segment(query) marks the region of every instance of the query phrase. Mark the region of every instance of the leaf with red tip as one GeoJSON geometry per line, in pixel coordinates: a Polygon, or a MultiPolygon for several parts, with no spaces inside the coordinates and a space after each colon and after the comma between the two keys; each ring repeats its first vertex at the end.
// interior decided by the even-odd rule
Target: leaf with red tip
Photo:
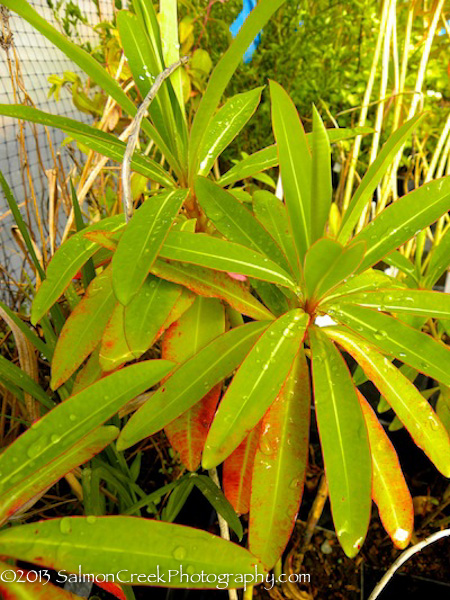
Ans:
{"type": "Polygon", "coordinates": [[[302,495],[308,455],[308,447],[311,404],[309,371],[303,348],[301,348],[279,395],[262,419],[262,428],[253,468],[249,529],[249,548],[268,568],[272,568],[282,554],[291,536],[302,495]]]}
{"type": "Polygon", "coordinates": [[[119,585],[112,582],[106,582],[96,581],[96,585],[102,589],[108,592],[120,600],[127,600],[126,596],[122,589],[119,585]]]}
{"type": "Polygon", "coordinates": [[[408,546],[414,528],[414,510],[411,496],[403,475],[395,449],[388,437],[370,405],[362,394],[358,390],[358,395],[362,409],[368,433],[371,452],[373,473],[372,490],[372,497],[378,507],[380,518],[386,531],[398,548],[403,549],[408,546]]]}
{"type": "Polygon", "coordinates": [[[69,378],[99,343],[116,302],[112,286],[111,268],[109,267],[94,279],[88,287],[85,295],[75,308],[64,325],[55,348],[52,364],[52,376],[51,385],[53,389],[57,388],[69,378]]]}
{"type": "MultiPolygon", "coordinates": [[[[181,316],[179,320],[172,324],[165,334],[162,345],[162,357],[177,363],[181,363],[190,358],[216,337],[225,332],[225,316],[224,305],[217,299],[197,297],[191,308],[181,316]]],[[[198,468],[208,430],[215,413],[221,390],[221,384],[218,384],[201,400],[190,409],[166,426],[165,431],[173,448],[179,452],[183,463],[189,470],[194,471],[198,468]]]]}
{"type": "Polygon", "coordinates": [[[253,463],[261,431],[261,424],[259,423],[245,438],[241,443],[223,463],[223,486],[225,495],[235,510],[239,514],[246,514],[250,508],[250,501],[252,478],[253,463]]]}
{"type": "Polygon", "coordinates": [[[170,281],[181,284],[196,293],[203,296],[223,299],[233,308],[242,313],[257,320],[265,320],[274,318],[271,312],[252,295],[249,288],[245,283],[236,281],[225,273],[193,265],[157,260],[151,269],[154,274],[170,281]]]}
{"type": "Polygon", "coordinates": [[[447,431],[429,404],[412,383],[393,365],[389,359],[381,355],[375,348],[358,336],[343,327],[329,327],[324,330],[330,338],[336,342],[356,360],[370,379],[387,401],[416,443],[425,453],[435,465],[446,477],[450,477],[450,440],[447,431]]]}

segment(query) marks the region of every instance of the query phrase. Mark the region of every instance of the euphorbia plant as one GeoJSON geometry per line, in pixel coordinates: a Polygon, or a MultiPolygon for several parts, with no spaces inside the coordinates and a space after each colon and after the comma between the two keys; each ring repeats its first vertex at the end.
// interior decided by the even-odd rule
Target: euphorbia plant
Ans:
{"type": "MultiPolygon", "coordinates": [[[[249,552],[215,538],[153,521],[144,525],[126,516],[89,520],[82,518],[6,529],[0,535],[0,554],[71,570],[80,558],[70,548],[80,549],[89,571],[99,573],[117,552],[128,552],[130,569],[164,562],[167,569],[182,565],[241,574],[260,562],[268,570],[279,559],[288,541],[301,498],[306,466],[312,389],[336,533],[347,555],[354,556],[365,539],[373,496],[388,533],[399,547],[407,546],[412,530],[412,503],[393,448],[373,412],[356,387],[344,357],[351,355],[377,387],[414,439],[444,475],[449,475],[449,437],[430,405],[393,362],[394,358],[449,386],[449,349],[412,325],[411,316],[450,318],[450,302],[445,294],[410,288],[373,267],[450,209],[450,178],[431,182],[393,203],[357,234],[353,232],[379,180],[421,116],[403,125],[390,139],[367,172],[343,216],[332,202],[329,137],[316,111],[312,134],[306,135],[294,105],[281,87],[271,82],[273,128],[277,144],[246,159],[216,181],[206,178],[215,159],[239,129],[233,125],[256,108],[260,90],[231,101],[216,113],[221,94],[248,43],[279,3],[262,2],[215,70],[191,128],[181,125],[181,136],[163,138],[164,126],[181,115],[174,88],[168,87],[170,114],[166,123],[155,107],[146,126],[175,172],[175,177],[142,155],[134,154],[133,167],[168,188],[146,200],[126,225],[122,214],[96,223],[68,238],[51,262],[33,303],[32,320],[48,329],[47,313],[65,291],[73,307],[55,344],[43,347],[52,362],[52,388],[68,399],[43,417],[0,456],[1,468],[13,472],[3,485],[4,520],[76,465],[82,463],[118,437],[117,448],[120,452],[163,428],[189,470],[210,469],[222,463],[225,493],[239,514],[250,510],[249,552]],[[257,191],[247,207],[230,185],[279,162],[285,201],[266,191],[257,191]],[[135,411],[122,430],[100,426],[136,397],[135,411]],[[69,284],[80,272],[87,290],[78,304],[69,284]],[[136,541],[141,524],[146,530],[156,554],[136,541]],[[161,338],[161,360],[155,359],[155,341],[161,338]],[[122,367],[148,353],[153,359],[122,367]],[[34,531],[37,542],[32,548],[24,540],[34,531]],[[97,555],[106,538],[107,553],[102,561],[97,555]],[[141,396],[163,378],[161,386],[141,396]]],[[[124,145],[91,129],[60,122],[94,148],[121,158],[124,145]]],[[[30,109],[1,107],[2,112],[39,120],[46,118],[30,109]]],[[[153,22],[151,13],[141,16],[146,26],[153,22]]],[[[17,4],[27,14],[25,1],[17,4]]]]}

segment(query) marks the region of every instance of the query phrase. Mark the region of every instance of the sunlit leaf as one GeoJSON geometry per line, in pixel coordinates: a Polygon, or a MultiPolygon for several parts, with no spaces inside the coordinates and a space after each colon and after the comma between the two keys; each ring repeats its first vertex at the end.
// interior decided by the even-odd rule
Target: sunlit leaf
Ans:
{"type": "Polygon", "coordinates": [[[331,156],[331,150],[328,135],[321,118],[315,106],[313,104],[313,129],[311,142],[312,154],[311,195],[311,221],[312,241],[321,238],[329,215],[332,197],[331,156]]]}
{"type": "Polygon", "coordinates": [[[118,448],[125,449],[164,427],[203,398],[207,392],[229,375],[243,359],[257,339],[268,327],[268,322],[251,322],[240,327],[234,328],[216,338],[196,354],[177,368],[174,372],[141,408],[130,419],[121,433],[118,443],[118,448]]]}
{"type": "Polygon", "coordinates": [[[405,481],[397,455],[393,446],[371,407],[362,394],[357,392],[363,412],[369,437],[373,472],[372,496],[378,507],[380,518],[384,527],[397,547],[403,549],[407,547],[411,538],[414,525],[414,510],[411,496],[405,481]]]}
{"type": "Polygon", "coordinates": [[[117,433],[116,428],[107,428],[97,436],[91,433],[110,418],[131,399],[154,385],[174,367],[172,362],[161,360],[154,360],[132,365],[104,378],[64,401],[35,423],[0,454],[0,470],[3,474],[0,486],[0,492],[3,502],[2,515],[9,514],[21,506],[27,494],[29,500],[40,491],[46,488],[76,465],[88,459],[83,457],[104,443],[105,446],[117,433]]]}
{"type": "Polygon", "coordinates": [[[248,287],[243,283],[232,278],[228,274],[187,264],[157,260],[152,269],[154,274],[165,279],[184,285],[195,293],[208,297],[214,297],[223,299],[232,307],[238,311],[255,319],[272,319],[273,315],[252,295],[248,287]]]}
{"type": "Polygon", "coordinates": [[[450,386],[450,349],[442,343],[434,339],[430,336],[409,326],[398,319],[371,309],[349,304],[342,304],[341,306],[328,310],[328,314],[350,327],[386,353],[391,354],[405,363],[445,384],[450,386]]]}
{"type": "Polygon", "coordinates": [[[445,476],[450,476],[450,442],[449,437],[444,427],[429,404],[410,381],[393,365],[389,359],[379,354],[374,347],[367,343],[361,338],[342,327],[331,327],[326,329],[326,333],[356,360],[387,401],[416,443],[445,476]]]}
{"type": "Polygon", "coordinates": [[[365,538],[370,520],[372,472],[369,443],[363,415],[355,388],[348,368],[341,354],[329,339],[317,328],[311,328],[309,332],[312,360],[313,385],[316,413],[334,524],[339,541],[345,552],[350,557],[356,556],[365,538]]]}
{"type": "Polygon", "coordinates": [[[270,87],[272,106],[272,124],[278,149],[280,169],[287,210],[289,217],[292,234],[299,258],[302,260],[311,242],[311,154],[305,132],[296,108],[286,91],[278,84],[271,80],[270,87]]]}
{"type": "MultiPolygon", "coordinates": [[[[186,587],[186,581],[180,577],[180,566],[185,574],[191,571],[198,573],[203,571],[211,577],[230,572],[230,587],[243,587],[242,574],[248,573],[263,572],[263,568],[256,557],[243,548],[204,531],[161,521],[122,516],[95,517],[90,516],[57,518],[3,530],[0,534],[0,553],[35,564],[76,573],[82,564],[82,572],[97,575],[113,572],[126,582],[131,583],[130,573],[148,574],[144,581],[139,581],[141,585],[160,586],[156,575],[158,567],[165,587],[186,587]]],[[[204,588],[205,584],[200,578],[199,583],[191,582],[190,587],[204,588]]],[[[216,590],[217,579],[209,586],[216,590]]]]}
{"type": "Polygon", "coordinates": [[[285,380],[304,337],[310,317],[299,308],[285,314],[273,322],[257,341],[238,370],[220,404],[206,441],[202,462],[204,468],[211,468],[218,465],[237,447],[247,434],[259,421],[277,396],[285,380]]]}
{"type": "Polygon", "coordinates": [[[380,261],[383,257],[403,244],[423,229],[431,224],[450,209],[450,176],[442,179],[437,179],[426,184],[400,198],[385,209],[359,233],[353,238],[353,242],[362,241],[367,243],[365,256],[358,270],[364,270],[380,261]]]}
{"type": "Polygon", "coordinates": [[[92,281],[81,301],[75,308],[67,320],[58,339],[52,362],[52,374],[51,385],[54,390],[64,383],[76,370],[99,343],[116,302],[112,286],[112,278],[111,269],[107,268],[92,281]]]}
{"type": "Polygon", "coordinates": [[[32,304],[31,321],[35,324],[39,321],[62,294],[86,261],[93,256],[98,248],[98,244],[86,238],[84,233],[97,230],[108,231],[116,231],[124,226],[123,215],[117,215],[98,222],[75,234],[62,244],[55,254],[47,267],[46,278],[40,286],[32,304]]]}
{"type": "Polygon", "coordinates": [[[405,123],[394,132],[383,146],[375,159],[370,165],[366,172],[347,209],[344,214],[341,230],[338,238],[341,243],[345,243],[350,237],[353,229],[357,224],[360,217],[368,203],[372,200],[373,193],[382,178],[392,163],[394,157],[402,147],[410,134],[423,119],[425,115],[421,114],[414,117],[405,123]]]}
{"type": "Polygon", "coordinates": [[[277,398],[262,420],[262,433],[260,437],[253,468],[249,529],[249,548],[269,569],[277,562],[285,548],[292,532],[301,499],[308,455],[308,449],[310,414],[310,384],[309,371],[303,349],[301,349],[277,398]]]}
{"type": "Polygon", "coordinates": [[[114,292],[117,298],[122,304],[127,305],[142,285],[166,238],[173,221],[187,196],[187,190],[173,190],[175,191],[164,192],[146,200],[143,204],[134,214],[127,226],[120,240],[112,261],[113,282],[114,292]]]}
{"type": "Polygon", "coordinates": [[[260,87],[250,91],[235,95],[227,100],[227,101],[212,118],[202,141],[202,145],[199,151],[199,169],[198,173],[201,175],[207,175],[218,157],[228,146],[238,134],[252,116],[259,104],[263,87],[260,87]]]}
{"type": "MultiPolygon", "coordinates": [[[[162,357],[177,363],[182,363],[202,349],[207,344],[225,331],[225,313],[223,304],[219,300],[206,298],[199,296],[189,310],[167,330],[162,343],[162,357]]],[[[181,415],[165,427],[165,432],[173,448],[179,452],[183,463],[189,470],[194,471],[199,467],[202,452],[208,429],[214,415],[221,392],[221,385],[218,384],[190,409],[181,415]]]]}

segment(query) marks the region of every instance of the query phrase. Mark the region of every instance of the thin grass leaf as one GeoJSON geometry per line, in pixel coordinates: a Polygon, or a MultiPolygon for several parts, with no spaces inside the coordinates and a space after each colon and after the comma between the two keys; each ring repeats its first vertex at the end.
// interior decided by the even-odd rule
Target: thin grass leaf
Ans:
{"type": "Polygon", "coordinates": [[[227,499],[220,488],[213,482],[211,478],[204,475],[193,475],[191,476],[194,484],[213,507],[218,514],[222,516],[236,534],[240,540],[242,540],[243,534],[243,528],[240,520],[229,501],[227,499]]]}

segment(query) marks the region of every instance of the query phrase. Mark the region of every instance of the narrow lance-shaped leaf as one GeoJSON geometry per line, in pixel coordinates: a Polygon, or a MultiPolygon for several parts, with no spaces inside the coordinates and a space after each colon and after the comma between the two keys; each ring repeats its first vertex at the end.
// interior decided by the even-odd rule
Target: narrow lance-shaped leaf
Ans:
{"type": "Polygon", "coordinates": [[[332,197],[331,160],[331,150],[328,135],[321,118],[315,106],[313,104],[313,112],[312,153],[311,196],[311,222],[312,240],[319,239],[323,235],[326,223],[328,219],[332,197]]]}
{"type": "Polygon", "coordinates": [[[403,362],[445,384],[450,386],[450,349],[442,343],[434,339],[429,335],[415,329],[397,319],[377,311],[354,305],[346,304],[327,310],[329,314],[350,327],[366,339],[388,354],[392,354],[403,362]]]}
{"type": "MultiPolygon", "coordinates": [[[[145,581],[139,580],[140,585],[161,586],[162,580],[165,587],[182,588],[186,587],[186,573],[199,573],[203,571],[210,582],[215,575],[214,582],[207,584],[215,590],[220,574],[230,573],[229,588],[243,587],[244,574],[264,573],[263,567],[256,557],[242,547],[202,530],[154,520],[122,516],[90,517],[67,517],[33,523],[3,530],[0,534],[0,553],[25,561],[77,574],[82,564],[82,572],[97,575],[113,572],[118,580],[131,584],[131,573],[147,574],[145,581]],[[157,570],[162,579],[157,579],[157,570]],[[185,576],[181,577],[181,567],[185,576]],[[30,537],[34,543],[30,545],[30,537]]],[[[193,577],[189,587],[204,588],[206,583],[193,577]]]]}
{"type": "Polygon", "coordinates": [[[194,484],[201,492],[214,508],[218,514],[222,516],[230,526],[231,529],[235,532],[239,539],[242,540],[243,534],[243,529],[240,520],[229,501],[227,499],[220,488],[216,485],[210,477],[203,475],[192,474],[192,480],[194,484]]]}
{"type": "Polygon", "coordinates": [[[234,139],[245,125],[254,113],[259,104],[263,87],[260,87],[250,91],[236,95],[228,99],[224,106],[220,108],[216,115],[212,118],[205,134],[203,138],[202,145],[199,151],[199,175],[207,175],[211,169],[215,161],[234,139]]]}
{"type": "Polygon", "coordinates": [[[285,381],[279,395],[262,420],[262,433],[260,437],[253,468],[249,529],[249,548],[268,568],[272,568],[281,556],[288,542],[294,526],[302,494],[308,455],[309,428],[311,407],[309,371],[303,348],[299,352],[285,381]]]}
{"type": "Polygon", "coordinates": [[[26,372],[0,354],[0,376],[30,395],[46,408],[53,408],[54,403],[38,383],[26,372]]]}
{"type": "Polygon", "coordinates": [[[202,463],[204,468],[211,468],[221,463],[238,445],[262,417],[277,396],[290,369],[299,347],[305,335],[310,317],[299,308],[287,313],[273,322],[257,341],[240,367],[221,402],[207,438],[202,463]]]}
{"type": "Polygon", "coordinates": [[[335,300],[336,305],[355,304],[363,307],[370,308],[386,312],[415,315],[426,317],[442,318],[446,319],[450,319],[450,295],[441,292],[422,290],[400,289],[390,289],[389,287],[378,291],[370,291],[351,293],[335,300]]]}
{"type": "Polygon", "coordinates": [[[375,160],[368,168],[343,217],[342,226],[338,238],[341,243],[347,242],[350,237],[352,232],[365,208],[371,200],[374,192],[380,181],[392,163],[392,160],[401,148],[412,131],[426,115],[422,114],[416,116],[405,123],[391,135],[378,154],[375,160]]]}
{"type": "Polygon", "coordinates": [[[128,304],[144,282],[151,267],[157,256],[175,218],[187,195],[187,190],[175,190],[168,192],[164,192],[146,200],[143,204],[135,213],[128,224],[120,240],[112,261],[113,279],[114,292],[118,300],[124,305],[128,304]]]}
{"type": "Polygon", "coordinates": [[[363,415],[351,376],[343,357],[334,345],[318,328],[314,327],[309,331],[312,359],[313,385],[316,413],[334,524],[339,541],[348,557],[353,557],[358,553],[364,541],[370,521],[372,472],[369,443],[363,415]]]}
{"type": "Polygon", "coordinates": [[[251,293],[248,287],[243,283],[231,278],[228,274],[182,263],[170,262],[157,260],[152,268],[154,274],[170,281],[182,284],[195,293],[208,297],[220,298],[226,301],[230,306],[243,314],[256,319],[270,319],[274,318],[271,312],[262,305],[251,293]]]}
{"type": "Polygon", "coordinates": [[[359,233],[353,238],[353,242],[362,241],[367,243],[365,256],[359,268],[359,273],[380,261],[383,257],[403,244],[423,229],[431,224],[450,209],[450,176],[442,179],[437,179],[426,184],[400,198],[385,209],[359,233]]]}
{"type": "Polygon", "coordinates": [[[32,323],[36,324],[58,299],[84,264],[98,250],[98,244],[86,238],[84,233],[98,230],[107,231],[116,231],[124,226],[123,215],[117,215],[100,221],[73,235],[58,249],[47,267],[46,279],[42,283],[34,299],[32,307],[31,318],[32,323]]]}
{"type": "MultiPolygon", "coordinates": [[[[251,177],[267,169],[275,167],[279,164],[278,158],[277,145],[272,145],[246,157],[219,178],[218,184],[224,187],[246,178],[251,177]]],[[[373,132],[373,129],[369,127],[358,127],[354,128],[333,128],[325,130],[331,143],[337,142],[373,132]]],[[[305,134],[309,142],[312,138],[312,133],[305,134]]]]}
{"type": "Polygon", "coordinates": [[[52,374],[51,385],[54,390],[61,385],[71,376],[98,344],[116,303],[112,285],[111,269],[107,268],[91,282],[84,297],[71,314],[65,324],[58,339],[52,362],[52,374]]]}
{"type": "Polygon", "coordinates": [[[292,234],[299,258],[301,261],[311,243],[311,155],[306,136],[296,108],[289,96],[279,84],[271,81],[270,86],[272,105],[272,123],[278,149],[280,168],[287,210],[289,216],[292,234]]]}
{"type": "MultiPolygon", "coordinates": [[[[162,357],[181,364],[194,355],[215,338],[225,332],[225,313],[224,306],[219,300],[206,298],[198,296],[191,308],[176,321],[165,334],[162,344],[162,357]]],[[[221,392],[221,386],[219,383],[191,408],[166,426],[165,431],[173,448],[179,452],[183,463],[190,471],[195,471],[199,467],[204,444],[209,427],[214,415],[221,392]]]]}
{"type": "Polygon", "coordinates": [[[212,73],[206,90],[202,97],[192,125],[189,148],[189,175],[191,181],[197,172],[200,156],[200,149],[206,136],[212,118],[217,109],[221,98],[234,72],[239,65],[246,50],[270,18],[286,0],[261,0],[251,12],[236,37],[232,42],[226,53],[222,57],[212,73]]]}
{"type": "Polygon", "coordinates": [[[450,263],[450,227],[449,225],[441,238],[438,244],[434,243],[430,252],[431,254],[430,261],[427,268],[425,282],[426,287],[432,287],[439,279],[447,269],[450,263]]]}
{"type": "Polygon", "coordinates": [[[265,228],[255,218],[246,207],[230,193],[222,189],[215,183],[207,179],[199,177],[196,181],[195,186],[196,196],[201,206],[220,233],[232,241],[248,247],[270,258],[289,272],[289,264],[279,246],[265,228]]]}
{"type": "Polygon", "coordinates": [[[343,282],[326,294],[320,305],[324,307],[339,302],[348,295],[357,294],[361,292],[379,290],[383,288],[400,288],[404,289],[405,285],[381,271],[373,269],[369,269],[362,273],[357,275],[351,275],[346,282],[343,282]]]}
{"type": "Polygon", "coordinates": [[[244,514],[248,513],[250,506],[250,497],[252,486],[252,476],[253,464],[261,431],[261,426],[259,422],[249,433],[232,453],[225,460],[223,464],[223,486],[225,495],[232,505],[235,511],[239,514],[244,514]]]}
{"type": "MultiPolygon", "coordinates": [[[[6,104],[0,104],[0,114],[60,129],[92,150],[118,162],[122,162],[126,147],[125,143],[113,135],[79,121],[62,116],[51,114],[29,106],[6,104]]],[[[155,161],[141,153],[136,151],[133,155],[131,161],[131,166],[133,170],[166,187],[174,187],[175,183],[172,177],[155,161]]]]}
{"type": "Polygon", "coordinates": [[[116,302],[110,316],[102,335],[99,354],[99,362],[102,372],[108,372],[114,370],[134,358],[125,336],[124,327],[124,315],[125,307],[118,302],[116,302]]]}
{"type": "Polygon", "coordinates": [[[363,258],[365,246],[363,243],[353,244],[345,248],[335,241],[327,238],[322,238],[316,242],[308,251],[305,258],[304,271],[304,275],[305,283],[309,299],[316,301],[326,294],[355,271],[363,258]]]}
{"type": "Polygon", "coordinates": [[[292,239],[286,207],[274,194],[264,190],[258,190],[253,196],[253,207],[255,215],[258,220],[270,234],[282,250],[287,260],[292,271],[299,277],[300,272],[300,268],[294,244],[292,239]]]}
{"type": "MultiPolygon", "coordinates": [[[[35,423],[0,455],[0,470],[3,474],[0,486],[1,499],[6,503],[2,512],[6,512],[18,502],[22,502],[24,493],[31,493],[30,498],[67,472],[71,467],[64,471],[65,460],[70,465],[76,452],[86,452],[88,446],[83,450],[83,440],[112,416],[130,400],[154,385],[174,367],[172,362],[161,360],[143,362],[123,369],[89,386],[60,404],[35,423]]],[[[118,432],[109,428],[104,433],[103,439],[118,432]]],[[[89,443],[100,443],[102,436],[92,437],[89,443]]]]}
{"type": "Polygon", "coordinates": [[[419,392],[415,386],[393,365],[389,359],[379,354],[374,347],[367,343],[361,338],[342,327],[331,327],[326,329],[327,335],[344,348],[359,364],[387,401],[416,443],[445,476],[450,477],[450,442],[449,437],[444,427],[430,405],[419,392]]]}
{"type": "Polygon", "coordinates": [[[181,365],[176,370],[140,409],[130,419],[121,433],[117,446],[122,450],[129,447],[144,438],[160,430],[204,397],[207,392],[229,375],[244,358],[256,340],[268,326],[268,322],[252,322],[231,330],[216,338],[191,358],[181,365]]]}
{"type": "Polygon", "coordinates": [[[274,283],[291,288],[296,288],[295,283],[289,274],[276,263],[261,254],[241,245],[204,234],[184,231],[171,231],[160,251],[159,257],[166,259],[194,264],[199,266],[226,272],[236,273],[274,283]]]}
{"type": "Polygon", "coordinates": [[[361,404],[369,437],[373,472],[372,496],[378,507],[380,518],[384,527],[396,546],[401,549],[406,548],[410,541],[414,525],[414,510],[411,496],[404,478],[398,458],[394,448],[373,410],[362,394],[358,391],[358,396],[361,404]]]}

